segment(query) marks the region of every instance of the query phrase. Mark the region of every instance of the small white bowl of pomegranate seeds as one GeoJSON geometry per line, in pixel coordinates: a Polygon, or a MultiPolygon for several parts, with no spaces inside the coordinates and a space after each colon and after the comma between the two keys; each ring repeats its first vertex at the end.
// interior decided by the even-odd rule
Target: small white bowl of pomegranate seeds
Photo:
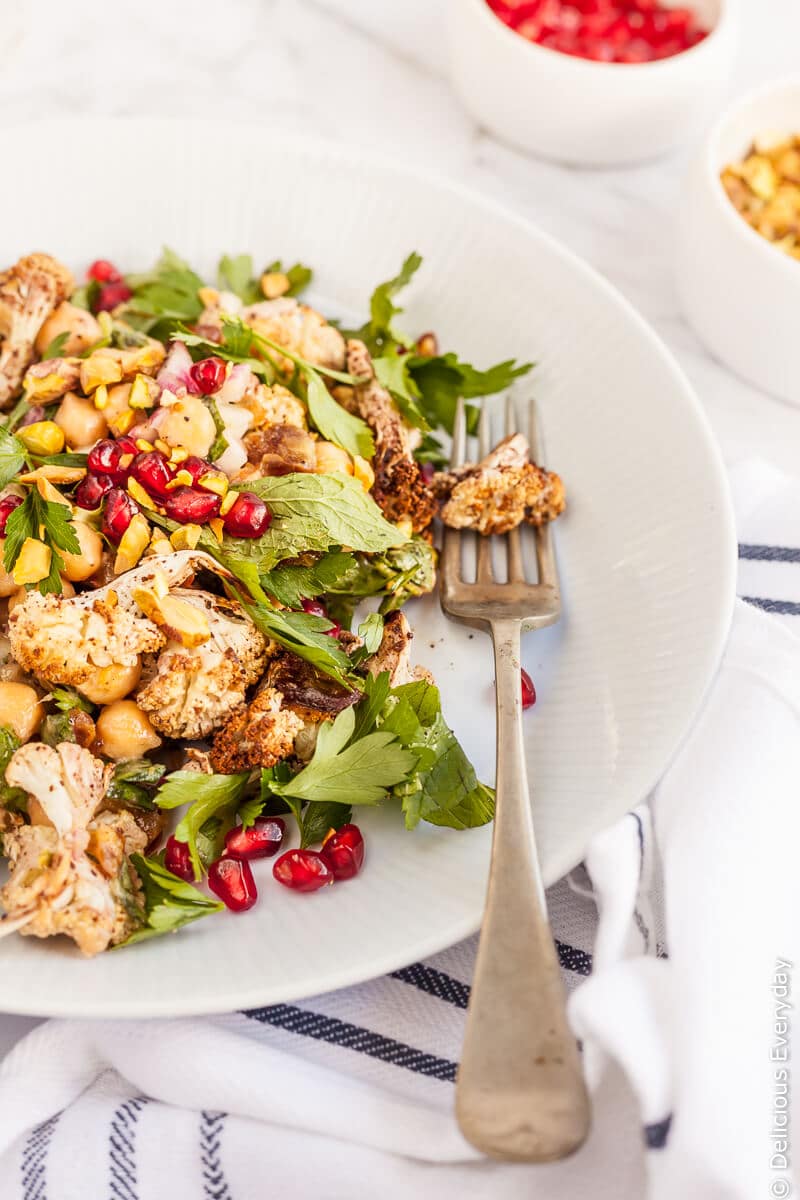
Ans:
{"type": "Polygon", "coordinates": [[[689,137],[720,97],[735,55],[737,22],[733,0],[695,0],[691,7],[664,0],[450,0],[448,18],[451,76],[456,91],[473,116],[492,133],[526,151],[561,162],[592,166],[622,165],[658,157],[689,137]]]}
{"type": "Polygon", "coordinates": [[[800,307],[800,81],[799,77],[772,83],[746,95],[721,117],[692,164],[682,192],[676,265],[678,286],[687,316],[700,337],[715,356],[748,381],[786,401],[799,404],[797,330],[800,307]]]}

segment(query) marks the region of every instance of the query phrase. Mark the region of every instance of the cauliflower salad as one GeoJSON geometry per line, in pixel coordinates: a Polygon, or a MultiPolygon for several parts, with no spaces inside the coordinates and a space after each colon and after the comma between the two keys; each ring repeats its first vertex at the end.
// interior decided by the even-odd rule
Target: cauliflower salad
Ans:
{"type": "Polygon", "coordinates": [[[439,347],[434,333],[409,338],[399,327],[396,297],[422,264],[412,253],[397,276],[374,289],[364,326],[347,331],[298,298],[313,278],[307,267],[273,262],[259,272],[248,255],[222,257],[212,286],[176,254],[166,250],[152,272],[125,276],[107,259],[93,262],[80,286],[65,265],[45,253],[31,253],[0,274],[0,843],[8,870],[0,890],[0,934],[67,935],[86,956],[171,931],[222,909],[245,912],[271,882],[256,861],[268,857],[275,882],[307,893],[354,877],[364,865],[364,838],[352,815],[361,807],[392,803],[410,831],[422,821],[462,831],[492,820],[494,800],[445,722],[433,677],[410,660],[412,634],[402,605],[435,588],[434,520],[487,535],[550,520],[565,507],[560,477],[532,462],[523,437],[506,438],[483,462],[447,471],[439,437],[451,431],[457,402],[504,390],[531,367],[510,360],[481,371],[439,347]]]}

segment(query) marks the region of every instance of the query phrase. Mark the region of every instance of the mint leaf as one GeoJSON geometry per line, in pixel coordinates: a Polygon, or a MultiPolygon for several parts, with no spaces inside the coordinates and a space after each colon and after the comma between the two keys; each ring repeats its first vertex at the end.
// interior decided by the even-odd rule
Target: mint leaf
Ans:
{"type": "Polygon", "coordinates": [[[20,471],[26,465],[26,448],[20,440],[0,425],[0,489],[4,488],[20,471]]]}
{"type": "Polygon", "coordinates": [[[321,475],[292,473],[278,477],[270,477],[248,481],[248,489],[264,499],[274,518],[269,530],[259,539],[225,539],[225,548],[232,556],[252,561],[258,558],[261,571],[267,572],[283,558],[293,558],[310,551],[326,551],[332,546],[347,546],[356,551],[378,553],[403,544],[409,539],[386,520],[373,499],[353,477],[340,474],[321,475]]]}
{"type": "MultiPolygon", "coordinates": [[[[188,844],[196,880],[202,876],[202,859],[209,857],[208,848],[205,856],[199,851],[198,838],[206,822],[214,818],[220,821],[220,827],[226,824],[225,833],[232,825],[249,778],[249,772],[235,775],[206,774],[195,771],[179,770],[171,774],[155,795],[155,804],[162,809],[173,809],[188,803],[189,807],[175,830],[176,839],[188,844]]],[[[212,840],[216,844],[219,839],[217,829],[213,839],[206,838],[206,843],[212,840]]]]}
{"type": "Polygon", "coordinates": [[[166,771],[166,766],[146,759],[134,759],[116,764],[107,792],[107,797],[123,804],[151,810],[155,807],[151,793],[158,786],[166,771]]]}
{"type": "Polygon", "coordinates": [[[77,708],[85,712],[90,713],[94,710],[94,706],[75,691],[70,688],[56,686],[51,689],[50,696],[59,711],[67,713],[77,708]]]}
{"type": "Polygon", "coordinates": [[[191,323],[199,317],[203,309],[198,293],[204,285],[203,281],[179,255],[165,247],[153,271],[145,274],[128,276],[126,281],[133,294],[127,305],[127,311],[142,318],[140,323],[143,329],[150,330],[160,321],[178,321],[191,323]]]}
{"type": "Polygon", "coordinates": [[[241,254],[233,257],[225,255],[220,259],[218,266],[218,287],[222,290],[228,290],[238,295],[245,305],[253,304],[262,298],[261,292],[258,281],[254,276],[252,255],[241,254]]]}
{"type": "Polygon", "coordinates": [[[244,603],[245,610],[258,629],[266,636],[272,639],[345,687],[350,687],[352,683],[350,676],[352,662],[337,640],[327,632],[332,627],[330,622],[321,617],[302,612],[298,613],[270,608],[262,603],[244,603]]]}
{"type": "Polygon", "coordinates": [[[262,588],[280,603],[290,608],[300,608],[303,599],[314,598],[332,591],[340,590],[350,574],[357,570],[357,559],[351,554],[340,552],[331,552],[322,556],[314,563],[307,565],[283,565],[276,567],[261,579],[262,588]]]}
{"type": "Polygon", "coordinates": [[[315,370],[306,369],[307,389],[306,400],[311,418],[315,427],[324,438],[345,450],[352,456],[359,455],[367,459],[372,458],[375,450],[374,440],[369,427],[363,419],[350,413],[339,404],[330,393],[315,370]]]}
{"type": "Polygon", "coordinates": [[[158,858],[147,858],[139,854],[132,854],[130,860],[140,882],[144,898],[143,908],[129,899],[129,908],[141,922],[141,926],[116,948],[133,944],[151,937],[174,931],[188,923],[224,909],[222,902],[212,900],[193,886],[169,872],[158,858]]]}

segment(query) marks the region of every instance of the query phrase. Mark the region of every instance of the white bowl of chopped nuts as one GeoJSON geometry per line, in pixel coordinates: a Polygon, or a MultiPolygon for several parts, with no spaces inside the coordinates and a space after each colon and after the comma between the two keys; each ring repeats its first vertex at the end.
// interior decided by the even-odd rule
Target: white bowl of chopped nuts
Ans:
{"type": "Polygon", "coordinates": [[[800,403],[797,351],[800,302],[800,77],[768,85],[747,95],[720,119],[690,170],[685,187],[679,223],[677,265],[678,285],[686,312],[695,329],[712,353],[746,380],[787,401],[800,403]]]}

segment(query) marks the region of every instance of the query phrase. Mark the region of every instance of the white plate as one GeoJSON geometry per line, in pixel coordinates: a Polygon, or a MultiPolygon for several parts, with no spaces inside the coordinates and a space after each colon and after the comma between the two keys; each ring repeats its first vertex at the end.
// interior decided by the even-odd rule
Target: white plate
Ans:
{"type": "MultiPolygon", "coordinates": [[[[647,326],[603,280],[548,238],[499,208],[442,182],[370,160],[356,151],[280,137],[264,127],[210,123],[69,121],[5,132],[3,153],[17,180],[0,198],[0,264],[34,248],[51,251],[79,269],[100,255],[131,269],[144,268],[167,243],[210,274],[220,253],[248,250],[258,262],[299,258],[315,267],[317,292],[361,312],[375,283],[393,274],[411,248],[422,252],[426,262],[405,299],[411,330],[436,329],[442,342],[482,366],[511,355],[538,361],[531,384],[541,403],[551,465],[566,479],[570,511],[557,525],[566,615],[559,626],[525,639],[524,662],[537,684],[540,702],[526,716],[530,772],[545,879],[551,883],[579,862],[592,835],[642,799],[663,771],[687,730],[718,662],[729,625],[734,588],[735,538],[723,471],[708,425],[684,376],[647,326]]],[[[475,931],[481,918],[490,830],[459,833],[427,827],[408,835],[393,810],[363,815],[369,860],[360,878],[312,896],[295,896],[272,881],[269,862],[256,866],[262,901],[250,914],[204,920],[179,934],[84,962],[64,940],[5,939],[0,945],[0,1008],[14,1012],[79,1016],[166,1016],[212,1012],[289,1000],[352,984],[430,954],[475,931]]],[[[484,779],[492,777],[494,749],[493,674],[488,639],[446,622],[431,598],[409,612],[417,630],[416,659],[432,668],[442,688],[445,711],[484,779]]]]}

